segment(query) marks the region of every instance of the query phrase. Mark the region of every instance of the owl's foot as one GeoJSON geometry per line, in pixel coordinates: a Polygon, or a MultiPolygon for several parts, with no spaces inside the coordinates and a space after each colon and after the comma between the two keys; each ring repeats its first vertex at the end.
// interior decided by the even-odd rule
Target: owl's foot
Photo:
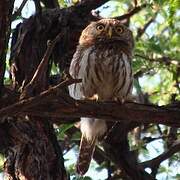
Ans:
{"type": "Polygon", "coordinates": [[[98,101],[99,98],[97,94],[92,95],[94,96],[88,98],[89,100],[98,101]]]}

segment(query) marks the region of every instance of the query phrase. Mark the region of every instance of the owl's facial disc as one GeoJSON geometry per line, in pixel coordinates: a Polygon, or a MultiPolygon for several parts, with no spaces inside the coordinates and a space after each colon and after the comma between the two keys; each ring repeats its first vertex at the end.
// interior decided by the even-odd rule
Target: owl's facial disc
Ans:
{"type": "Polygon", "coordinates": [[[119,44],[123,44],[128,47],[133,48],[133,39],[132,32],[119,21],[114,19],[102,19],[102,20],[95,22],[90,23],[83,31],[80,38],[79,43],[87,46],[100,43],[109,43],[118,42],[119,44]]]}
{"type": "Polygon", "coordinates": [[[127,31],[124,26],[119,24],[115,25],[117,24],[108,23],[104,24],[102,23],[98,23],[96,26],[96,32],[92,31],[92,38],[93,36],[96,42],[99,41],[112,42],[113,41],[122,41],[120,42],[124,41],[126,42],[127,40],[125,35],[127,31]]]}

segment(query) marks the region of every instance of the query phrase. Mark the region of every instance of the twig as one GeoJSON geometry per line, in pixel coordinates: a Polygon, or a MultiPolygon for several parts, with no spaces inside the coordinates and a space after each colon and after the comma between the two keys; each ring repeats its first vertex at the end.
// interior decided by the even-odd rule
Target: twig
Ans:
{"type": "Polygon", "coordinates": [[[156,62],[163,63],[168,66],[168,65],[173,64],[177,65],[177,67],[180,67],[180,65],[179,60],[171,59],[170,57],[164,56],[163,56],[159,58],[153,59],[155,58],[150,58],[146,56],[138,54],[135,54],[135,57],[139,57],[143,59],[148,60],[152,62],[154,62],[158,63],[156,62]]]}
{"type": "Polygon", "coordinates": [[[42,59],[42,60],[38,66],[35,72],[33,77],[29,83],[27,84],[22,93],[21,98],[22,99],[32,96],[33,96],[32,91],[33,93],[34,89],[38,89],[38,92],[40,92],[44,90],[45,88],[45,84],[43,84],[43,78],[45,77],[47,70],[49,58],[51,54],[54,47],[59,40],[62,36],[62,33],[59,33],[53,41],[48,41],[47,44],[47,49],[42,59]],[[39,84],[39,85],[37,88],[36,86],[39,84]]]}
{"type": "Polygon", "coordinates": [[[53,87],[52,87],[38,95],[34,97],[31,97],[27,99],[21,100],[18,102],[14,104],[4,108],[0,109],[0,115],[1,117],[5,116],[6,117],[10,115],[14,115],[18,114],[17,110],[19,109],[24,110],[27,108],[31,108],[31,107],[36,105],[40,102],[42,101],[42,102],[49,96],[51,96],[59,91],[61,90],[59,89],[66,87],[71,84],[80,82],[82,80],[68,79],[53,87]]]}
{"type": "Polygon", "coordinates": [[[138,3],[137,0],[134,0],[134,6],[136,7],[138,3]]]}
{"type": "Polygon", "coordinates": [[[36,10],[36,14],[41,14],[42,12],[41,3],[40,5],[40,0],[36,0],[34,1],[36,10]]]}
{"type": "Polygon", "coordinates": [[[146,30],[150,25],[152,23],[155,21],[157,15],[157,11],[154,16],[151,18],[150,19],[144,26],[143,28],[139,28],[137,33],[136,40],[137,40],[144,34],[146,30]]]}
{"type": "Polygon", "coordinates": [[[146,168],[148,167],[152,169],[155,167],[159,167],[159,166],[161,163],[162,162],[167,159],[171,157],[174,154],[180,151],[180,141],[176,141],[169,149],[160,155],[148,161],[140,163],[142,164],[140,165],[144,167],[142,168],[146,168]]]}
{"type": "Polygon", "coordinates": [[[163,133],[160,126],[158,125],[156,125],[158,131],[161,136],[163,135],[163,133]]]}
{"type": "Polygon", "coordinates": [[[21,12],[28,0],[23,0],[23,1],[20,6],[14,13],[12,16],[12,21],[14,21],[15,20],[17,16],[19,16],[21,12]]]}
{"type": "Polygon", "coordinates": [[[176,70],[176,74],[175,79],[176,84],[175,85],[177,89],[179,94],[180,94],[180,82],[178,78],[180,77],[180,66],[178,66],[176,70]]]}
{"type": "Polygon", "coordinates": [[[139,12],[147,6],[147,4],[144,4],[140,6],[135,6],[132,10],[125,14],[120,16],[116,17],[116,19],[121,20],[128,19],[129,18],[135,14],[139,12]]]}
{"type": "Polygon", "coordinates": [[[32,84],[36,81],[40,80],[39,77],[40,76],[41,78],[42,74],[43,73],[44,73],[45,67],[47,67],[49,59],[50,56],[53,49],[56,44],[60,39],[62,37],[62,33],[59,33],[53,41],[48,41],[47,44],[47,49],[42,60],[39,65],[31,81],[29,82],[32,84]]]}

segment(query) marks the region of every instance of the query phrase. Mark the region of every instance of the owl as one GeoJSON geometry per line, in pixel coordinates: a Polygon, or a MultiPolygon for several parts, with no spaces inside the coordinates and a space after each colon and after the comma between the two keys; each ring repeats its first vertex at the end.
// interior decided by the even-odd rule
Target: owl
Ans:
{"type": "MultiPolygon", "coordinates": [[[[79,44],[73,57],[70,67],[69,72],[72,77],[76,79],[82,79],[81,83],[74,84],[69,86],[69,92],[72,97],[76,99],[95,99],[99,101],[117,100],[124,102],[128,97],[131,94],[133,81],[131,64],[132,54],[134,44],[132,32],[118,20],[114,19],[102,19],[98,21],[90,23],[87,27],[83,30],[79,40],[79,44]]],[[[95,118],[82,117],[80,123],[80,127],[82,134],[80,145],[79,155],[77,163],[76,168],[78,174],[82,175],[86,173],[89,167],[92,156],[97,142],[99,138],[103,136],[107,130],[107,126],[105,121],[101,119],[95,118]]]]}

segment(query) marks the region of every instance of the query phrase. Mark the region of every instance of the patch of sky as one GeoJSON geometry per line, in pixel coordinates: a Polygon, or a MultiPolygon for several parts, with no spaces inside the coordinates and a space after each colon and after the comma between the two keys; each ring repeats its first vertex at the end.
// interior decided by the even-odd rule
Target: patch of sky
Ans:
{"type": "MultiPolygon", "coordinates": [[[[33,14],[35,13],[35,6],[33,1],[32,0],[28,0],[24,7],[22,11],[22,17],[24,18],[28,18],[33,14]]],[[[14,7],[14,11],[19,8],[21,4],[23,1],[24,0],[15,0],[14,7]]]]}
{"type": "Polygon", "coordinates": [[[153,75],[155,76],[144,76],[141,78],[139,78],[139,82],[141,86],[145,91],[150,91],[148,92],[152,91],[153,91],[153,90],[161,81],[160,75],[158,74],[153,75]]]}
{"type": "Polygon", "coordinates": [[[140,163],[141,162],[146,161],[151,159],[154,158],[162,153],[164,148],[162,140],[158,139],[159,140],[156,140],[150,143],[148,143],[146,149],[147,149],[149,153],[143,154],[142,152],[139,156],[140,163]]]}
{"type": "Polygon", "coordinates": [[[104,4],[104,5],[97,9],[98,10],[100,11],[100,16],[105,18],[119,16],[123,14],[124,14],[125,10],[127,10],[127,8],[128,8],[126,4],[123,4],[116,1],[108,1],[108,2],[104,4]]]}

